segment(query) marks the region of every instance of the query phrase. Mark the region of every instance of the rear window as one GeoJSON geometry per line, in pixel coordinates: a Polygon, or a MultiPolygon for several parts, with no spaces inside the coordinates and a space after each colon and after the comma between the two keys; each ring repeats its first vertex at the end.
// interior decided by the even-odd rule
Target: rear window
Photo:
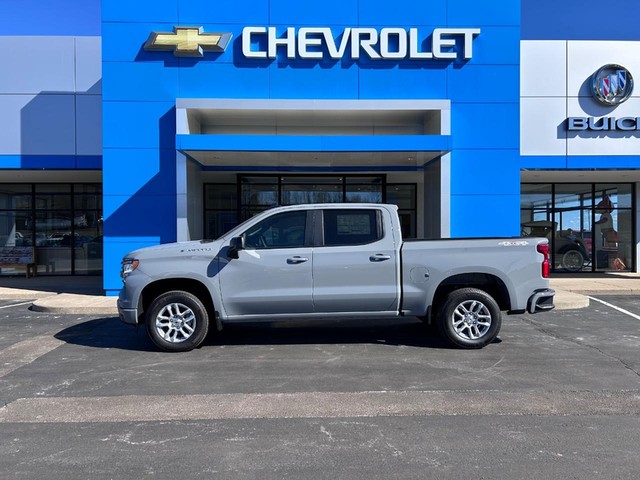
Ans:
{"type": "Polygon", "coordinates": [[[382,231],[379,211],[375,210],[368,210],[356,209],[350,210],[331,209],[329,210],[324,210],[324,246],[353,245],[364,244],[374,242],[382,238],[382,231]]]}

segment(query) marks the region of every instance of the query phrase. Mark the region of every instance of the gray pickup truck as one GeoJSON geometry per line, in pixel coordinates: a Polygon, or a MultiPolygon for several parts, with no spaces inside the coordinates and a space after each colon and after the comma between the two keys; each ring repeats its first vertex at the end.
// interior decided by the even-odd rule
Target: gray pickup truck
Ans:
{"type": "Polygon", "coordinates": [[[315,204],[274,208],[256,215],[218,239],[168,244],[135,250],[122,260],[123,287],[118,302],[120,318],[127,324],[144,324],[155,345],[165,351],[187,351],[199,346],[211,328],[221,329],[224,323],[293,319],[360,318],[364,320],[377,317],[414,316],[437,328],[454,345],[465,348],[481,348],[494,340],[501,327],[501,313],[533,313],[552,310],[554,291],[549,288],[549,250],[547,238],[456,239],[403,241],[396,206],[381,204],[315,204]]]}

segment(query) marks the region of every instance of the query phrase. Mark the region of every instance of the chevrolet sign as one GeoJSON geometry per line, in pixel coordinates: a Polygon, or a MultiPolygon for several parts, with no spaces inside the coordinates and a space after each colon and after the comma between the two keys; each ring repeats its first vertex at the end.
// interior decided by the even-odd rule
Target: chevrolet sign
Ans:
{"type": "Polygon", "coordinates": [[[299,58],[317,60],[322,59],[327,51],[331,59],[342,59],[346,54],[353,60],[359,59],[363,53],[372,59],[387,59],[396,60],[408,58],[417,60],[442,59],[454,60],[459,58],[460,53],[454,49],[457,43],[461,43],[461,56],[466,60],[471,59],[473,54],[473,38],[481,33],[479,28],[435,28],[432,33],[431,51],[420,51],[422,40],[418,39],[418,28],[384,28],[380,30],[373,28],[344,28],[340,34],[341,38],[338,42],[332,30],[327,27],[308,27],[300,28],[288,27],[284,33],[279,37],[276,27],[247,26],[242,30],[242,53],[248,59],[275,59],[279,48],[284,48],[288,59],[299,58]],[[266,48],[255,48],[256,44],[266,45],[266,48]]]}

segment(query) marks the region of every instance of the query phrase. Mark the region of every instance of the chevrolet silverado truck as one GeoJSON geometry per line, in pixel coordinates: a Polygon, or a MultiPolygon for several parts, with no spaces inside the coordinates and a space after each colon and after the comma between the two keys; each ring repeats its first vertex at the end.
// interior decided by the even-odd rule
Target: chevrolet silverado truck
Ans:
{"type": "Polygon", "coordinates": [[[139,249],[126,255],[122,262],[121,274],[124,284],[118,300],[119,316],[125,323],[145,326],[155,346],[166,351],[188,351],[201,345],[210,329],[221,330],[225,323],[337,318],[416,317],[438,329],[453,345],[464,348],[481,348],[493,341],[501,329],[501,313],[536,313],[553,309],[554,291],[549,288],[549,247],[547,238],[494,238],[403,241],[396,206],[383,204],[308,204],[274,208],[256,215],[217,239],[175,243],[139,249]]]}

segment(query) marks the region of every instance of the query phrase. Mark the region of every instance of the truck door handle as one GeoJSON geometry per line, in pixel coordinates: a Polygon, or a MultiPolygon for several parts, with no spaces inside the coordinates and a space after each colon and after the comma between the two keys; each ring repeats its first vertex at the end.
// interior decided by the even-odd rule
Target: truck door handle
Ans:
{"type": "Polygon", "coordinates": [[[375,262],[379,262],[391,259],[391,256],[382,254],[374,254],[376,255],[372,255],[369,257],[370,261],[375,262]]]}
{"type": "Polygon", "coordinates": [[[303,263],[308,261],[308,258],[304,257],[296,256],[292,257],[287,259],[287,264],[298,264],[303,263]]]}

